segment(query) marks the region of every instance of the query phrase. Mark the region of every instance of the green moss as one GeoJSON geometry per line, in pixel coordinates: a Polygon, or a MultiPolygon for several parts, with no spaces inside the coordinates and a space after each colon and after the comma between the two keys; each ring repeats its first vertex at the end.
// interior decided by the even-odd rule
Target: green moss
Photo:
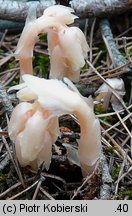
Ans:
{"type": "Polygon", "coordinates": [[[128,53],[131,57],[132,55],[132,48],[128,49],[128,53]]]}
{"type": "Polygon", "coordinates": [[[132,199],[132,187],[121,187],[121,189],[119,191],[118,195],[118,199],[123,199],[127,196],[130,198],[128,199],[132,199]]]}
{"type": "Polygon", "coordinates": [[[126,57],[126,53],[125,53],[124,49],[120,49],[120,52],[122,56],[126,57]]]}
{"type": "Polygon", "coordinates": [[[85,64],[81,69],[81,74],[85,73],[88,68],[87,64],[85,64]]]}
{"type": "Polygon", "coordinates": [[[115,149],[114,147],[106,147],[105,149],[106,153],[110,153],[113,154],[115,149]]]}
{"type": "MultiPolygon", "coordinates": [[[[97,115],[107,113],[107,112],[102,104],[99,104],[95,106],[95,114],[97,115]]],[[[100,118],[102,119],[102,120],[106,122],[110,122],[109,123],[112,121],[113,117],[111,116],[105,116],[100,118]]]]}
{"type": "Polygon", "coordinates": [[[15,68],[16,62],[17,61],[13,58],[15,57],[11,58],[9,62],[8,61],[6,65],[7,69],[11,69],[15,68]]]}
{"type": "Polygon", "coordinates": [[[47,42],[47,34],[42,34],[39,36],[39,40],[43,42],[47,42]]]}
{"type": "Polygon", "coordinates": [[[106,111],[103,106],[102,104],[97,104],[95,107],[95,113],[98,114],[106,113],[106,111]]]}
{"type": "Polygon", "coordinates": [[[98,46],[99,50],[106,51],[106,47],[104,43],[100,43],[98,46]]]}
{"type": "Polygon", "coordinates": [[[18,74],[13,80],[10,84],[10,86],[18,85],[19,83],[20,75],[18,74]]]}
{"type": "Polygon", "coordinates": [[[120,168],[120,164],[117,163],[115,166],[113,166],[111,174],[113,179],[113,180],[117,180],[118,176],[119,176],[120,168]]]}
{"type": "Polygon", "coordinates": [[[4,185],[6,182],[6,180],[8,176],[7,174],[0,174],[0,186],[4,185]]]}
{"type": "Polygon", "coordinates": [[[37,70],[41,70],[42,72],[42,76],[46,78],[48,74],[48,70],[49,60],[49,56],[47,55],[40,54],[36,56],[34,60],[35,61],[35,65],[36,65],[34,68],[34,73],[38,72],[37,71],[37,70]]]}
{"type": "Polygon", "coordinates": [[[101,118],[104,122],[108,122],[108,123],[112,122],[113,119],[112,116],[104,116],[106,117],[101,117],[101,118]]]}
{"type": "Polygon", "coordinates": [[[3,55],[4,54],[4,50],[0,49],[0,55],[3,55]]]}

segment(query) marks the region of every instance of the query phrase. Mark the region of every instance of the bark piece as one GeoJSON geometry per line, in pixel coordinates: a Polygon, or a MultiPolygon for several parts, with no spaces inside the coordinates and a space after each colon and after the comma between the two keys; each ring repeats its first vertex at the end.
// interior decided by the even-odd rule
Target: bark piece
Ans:
{"type": "Polygon", "coordinates": [[[114,67],[122,66],[123,65],[128,63],[128,62],[120,52],[118,49],[118,48],[114,40],[113,36],[108,19],[102,19],[100,22],[100,27],[103,39],[105,43],[111,59],[114,67]]]}
{"type": "Polygon", "coordinates": [[[72,0],[71,3],[72,8],[75,10],[76,14],[80,17],[86,18],[87,17],[108,17],[115,14],[116,15],[124,12],[132,8],[132,0],[79,0],[81,1],[76,0],[72,0]]]}
{"type": "MultiPolygon", "coordinates": [[[[74,9],[76,14],[81,18],[92,17],[108,17],[114,15],[120,14],[132,9],[132,0],[82,0],[78,1],[76,0],[72,0],[70,3],[72,8],[74,9]]],[[[37,12],[38,16],[42,15],[44,9],[52,5],[56,4],[56,1],[52,0],[43,0],[27,2],[17,1],[4,0],[0,0],[0,6],[1,4],[0,11],[0,18],[5,19],[21,21],[26,19],[29,7],[33,4],[36,4],[37,12]]]]}
{"type": "Polygon", "coordinates": [[[20,1],[4,0],[0,0],[0,6],[1,4],[0,11],[0,18],[4,19],[13,20],[21,21],[26,20],[26,19],[28,12],[29,8],[34,4],[36,7],[37,11],[37,15],[39,16],[43,14],[44,9],[45,9],[50,6],[55,4],[55,1],[53,0],[45,0],[34,1],[24,2],[20,1]]]}

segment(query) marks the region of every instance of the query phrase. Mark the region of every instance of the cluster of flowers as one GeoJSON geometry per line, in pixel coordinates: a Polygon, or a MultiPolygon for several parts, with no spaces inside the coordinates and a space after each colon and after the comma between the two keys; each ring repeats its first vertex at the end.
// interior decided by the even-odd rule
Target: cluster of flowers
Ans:
{"type": "Polygon", "coordinates": [[[50,57],[50,66],[51,64],[50,73],[50,78],[54,78],[61,79],[64,77],[68,77],[70,79],[75,82],[79,81],[80,72],[80,68],[85,65],[85,58],[87,58],[87,53],[89,49],[87,42],[83,33],[78,27],[69,27],[68,24],[72,24],[77,16],[73,15],[74,10],[68,7],[65,7],[61,5],[56,5],[45,9],[44,14],[40,17],[36,19],[35,17],[33,18],[30,13],[28,17],[23,31],[19,41],[17,47],[15,54],[16,58],[19,59],[20,63],[21,74],[28,73],[32,74],[33,72],[32,64],[33,50],[35,44],[38,38],[38,35],[42,33],[47,33],[48,45],[48,49],[50,57]]]}
{"type": "Polygon", "coordinates": [[[18,89],[17,96],[21,101],[15,108],[12,114],[8,127],[10,138],[15,142],[17,158],[22,166],[30,165],[32,168],[37,169],[40,164],[44,161],[45,168],[48,169],[51,163],[52,151],[52,146],[58,136],[59,132],[58,117],[64,114],[72,114],[76,115],[80,123],[81,130],[80,139],[78,142],[78,157],[83,173],[87,174],[89,172],[95,167],[96,163],[99,158],[101,149],[100,134],[100,125],[98,119],[96,119],[93,110],[93,106],[91,98],[84,98],[78,91],[73,83],[68,78],[74,81],[79,80],[80,69],[85,63],[85,59],[87,56],[88,46],[85,37],[81,31],[81,30],[76,27],[69,27],[65,24],[71,24],[76,16],[72,14],[73,10],[70,8],[58,5],[60,6],[52,6],[46,9],[43,16],[30,22],[27,22],[21,36],[15,53],[20,62],[21,74],[23,82],[17,86],[11,87],[11,89],[18,89]],[[36,77],[32,75],[32,64],[33,47],[36,41],[36,36],[43,32],[47,32],[48,36],[48,46],[51,63],[50,77],[55,79],[46,80],[46,79],[36,77]],[[68,77],[61,81],[64,76],[68,77]]]}

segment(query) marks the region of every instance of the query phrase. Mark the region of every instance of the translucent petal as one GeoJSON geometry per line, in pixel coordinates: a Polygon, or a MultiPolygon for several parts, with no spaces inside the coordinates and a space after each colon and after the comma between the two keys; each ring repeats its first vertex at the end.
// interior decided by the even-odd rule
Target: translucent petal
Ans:
{"type": "Polygon", "coordinates": [[[43,147],[44,143],[50,144],[51,146],[51,141],[49,133],[47,130],[48,120],[45,120],[43,117],[42,113],[38,112],[36,112],[27,122],[25,128],[21,134],[20,140],[19,140],[21,152],[22,160],[27,163],[27,162],[29,163],[32,161],[36,160],[43,147]]]}
{"type": "Polygon", "coordinates": [[[67,75],[66,73],[68,69],[68,67],[65,62],[65,58],[63,57],[63,53],[60,47],[57,44],[56,48],[55,46],[51,54],[50,61],[51,65],[50,72],[50,78],[62,79],[63,77],[67,75]]]}
{"type": "Polygon", "coordinates": [[[86,41],[85,37],[79,28],[75,27],[72,27],[68,28],[63,28],[59,33],[59,41],[61,48],[62,46],[63,51],[63,55],[71,62],[71,66],[74,71],[78,70],[79,69],[85,65],[84,57],[85,59],[86,57],[86,55],[89,49],[88,45],[86,41]],[[84,48],[85,46],[85,50],[84,48]]]}
{"type": "Polygon", "coordinates": [[[46,137],[44,139],[42,144],[43,146],[40,152],[37,157],[37,163],[39,168],[40,164],[42,164],[43,161],[44,163],[44,165],[47,170],[48,170],[51,162],[52,152],[52,144],[54,143],[52,138],[48,132],[47,131],[46,137]]]}
{"type": "Polygon", "coordinates": [[[17,92],[17,97],[22,101],[29,101],[37,99],[37,95],[29,88],[27,87],[25,88],[24,88],[17,92]]]}
{"type": "Polygon", "coordinates": [[[13,86],[8,89],[8,93],[9,92],[13,90],[20,90],[28,86],[26,86],[26,83],[21,83],[21,84],[13,86]]]}
{"type": "Polygon", "coordinates": [[[10,138],[14,141],[16,138],[17,134],[21,132],[24,129],[26,121],[32,116],[34,112],[32,104],[25,102],[23,102],[21,103],[15,107],[15,108],[12,113],[11,118],[8,124],[8,131],[10,138]]]}
{"type": "MultiPolygon", "coordinates": [[[[122,79],[120,78],[109,78],[105,80],[111,85],[111,88],[112,86],[115,90],[119,91],[123,91],[123,93],[125,88],[124,87],[124,83],[122,79]]],[[[109,87],[106,83],[103,83],[96,92],[96,94],[97,94],[101,92],[106,92],[111,91],[109,87]]]]}

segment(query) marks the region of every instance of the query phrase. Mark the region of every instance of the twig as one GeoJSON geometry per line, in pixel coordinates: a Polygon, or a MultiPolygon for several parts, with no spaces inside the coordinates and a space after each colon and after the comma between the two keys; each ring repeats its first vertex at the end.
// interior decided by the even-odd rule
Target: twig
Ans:
{"type": "Polygon", "coordinates": [[[132,104],[132,83],[131,81],[131,85],[130,89],[131,87],[130,94],[129,105],[132,104]]]}
{"type": "MultiPolygon", "coordinates": [[[[5,191],[0,194],[0,200],[2,198],[7,194],[8,194],[13,190],[22,185],[21,182],[19,182],[10,187],[5,191]]],[[[33,180],[35,178],[33,177],[29,179],[24,182],[29,182],[33,180]]]]}
{"type": "Polygon", "coordinates": [[[124,167],[127,161],[127,154],[126,152],[126,157],[124,157],[124,159],[122,163],[120,171],[118,176],[118,180],[116,182],[115,195],[117,195],[118,191],[119,181],[120,183],[120,177],[121,177],[123,173],[124,167]]]}
{"type": "MultiPolygon", "coordinates": [[[[113,136],[111,136],[107,133],[104,134],[110,139],[110,140],[115,147],[123,157],[123,160],[125,158],[126,154],[126,153],[122,147],[120,147],[120,145],[111,137],[113,136]]],[[[127,158],[130,164],[132,164],[132,160],[127,154],[127,158]]]]}
{"type": "Polygon", "coordinates": [[[44,177],[40,177],[40,180],[39,180],[35,191],[33,196],[32,200],[35,200],[37,196],[37,195],[42,183],[45,179],[44,177]]]}
{"type": "MultiPolygon", "coordinates": [[[[116,77],[118,73],[119,75],[123,73],[128,73],[128,71],[125,71],[124,69],[124,71],[120,69],[126,68],[124,67],[131,65],[131,62],[127,62],[126,64],[116,67],[113,69],[102,72],[101,75],[105,76],[106,74],[108,76],[109,73],[111,78],[113,76],[116,74],[116,77]]],[[[92,75],[92,77],[90,77],[92,80],[96,80],[100,78],[96,76],[94,76],[92,75]]],[[[85,74],[90,76],[91,74],[87,74],[87,73],[85,74]]],[[[102,49],[101,52],[100,50],[101,54],[103,53],[102,49]]],[[[93,64],[94,67],[94,60],[92,64],[93,64]]]]}
{"type": "MultiPolygon", "coordinates": [[[[100,122],[105,125],[109,127],[113,126],[107,122],[104,121],[100,119],[100,122]]],[[[117,132],[121,133],[121,134],[125,135],[127,134],[121,131],[121,130],[115,127],[113,129],[117,132]]]]}
{"type": "Polygon", "coordinates": [[[16,171],[21,182],[24,188],[24,186],[25,186],[23,178],[19,168],[18,164],[16,164],[16,162],[12,155],[8,144],[4,136],[2,136],[2,139],[5,146],[9,155],[12,162],[16,171]]]}
{"type": "Polygon", "coordinates": [[[90,62],[92,62],[92,57],[93,59],[92,55],[92,51],[93,39],[93,35],[96,21],[96,18],[95,18],[92,24],[90,35],[90,62]]]}
{"type": "Polygon", "coordinates": [[[0,163],[0,172],[4,170],[5,167],[9,165],[10,161],[10,157],[9,154],[6,154],[6,155],[2,161],[0,163]]]}
{"type": "Polygon", "coordinates": [[[7,28],[4,32],[2,37],[0,41],[0,48],[2,44],[8,31],[7,28]]]}
{"type": "Polygon", "coordinates": [[[21,185],[21,182],[19,182],[15,184],[7,189],[7,190],[0,194],[0,199],[4,197],[5,195],[9,193],[13,190],[21,185]]]}
{"type": "Polygon", "coordinates": [[[112,183],[113,181],[111,176],[109,172],[109,170],[106,159],[105,155],[102,152],[100,160],[100,164],[102,176],[102,185],[100,189],[100,199],[103,200],[107,200],[105,199],[109,200],[111,197],[112,190],[111,186],[112,188],[112,183]]]}
{"type": "MultiPolygon", "coordinates": [[[[11,54],[9,54],[5,57],[3,57],[0,61],[0,66],[1,66],[11,59],[13,56],[12,52],[11,54]]],[[[2,73],[1,72],[1,74],[2,74],[2,73]]]]}
{"type": "Polygon", "coordinates": [[[0,131],[0,136],[7,136],[8,134],[8,132],[6,131],[0,131]]]}
{"type": "Polygon", "coordinates": [[[103,39],[105,43],[111,59],[114,66],[114,67],[123,65],[127,63],[127,61],[122,55],[119,51],[113,38],[113,35],[111,31],[110,24],[108,20],[109,19],[102,19],[100,22],[100,27],[103,39]]]}
{"type": "MultiPolygon", "coordinates": [[[[124,123],[124,122],[117,111],[115,111],[121,123],[125,129],[128,133],[131,139],[132,139],[132,135],[128,128],[127,127],[124,123]]],[[[129,116],[132,116],[132,112],[131,115],[129,116]]]]}
{"type": "MultiPolygon", "coordinates": [[[[112,145],[103,137],[101,138],[102,142],[103,143],[107,146],[107,147],[112,148],[112,145]]],[[[120,154],[122,153],[120,153],[116,150],[114,148],[114,152],[117,156],[123,160],[123,156],[120,154]]]]}
{"type": "Polygon", "coordinates": [[[99,161],[98,161],[93,172],[89,175],[88,175],[80,187],[76,188],[78,189],[74,192],[74,194],[71,198],[72,201],[78,194],[81,190],[87,183],[92,177],[96,172],[97,170],[98,164],[99,166],[99,161]]]}
{"type": "Polygon", "coordinates": [[[124,45],[124,49],[126,56],[129,61],[131,61],[130,55],[128,49],[127,48],[127,44],[126,37],[122,37],[123,45],[124,45]]]}
{"type": "Polygon", "coordinates": [[[123,173],[121,177],[116,181],[116,184],[119,180],[120,181],[132,171],[132,165],[128,170],[127,172],[123,173]]]}
{"type": "MultiPolygon", "coordinates": [[[[44,173],[46,172],[41,172],[41,175],[48,178],[55,179],[62,182],[65,186],[66,185],[66,181],[62,178],[58,176],[52,174],[44,173]]],[[[36,171],[30,169],[31,172],[36,174],[36,171]]]]}
{"type": "MultiPolygon", "coordinates": [[[[105,130],[104,135],[107,131],[108,132],[112,129],[118,126],[119,124],[120,126],[120,121],[114,124],[114,125],[109,128],[105,130]]],[[[123,122],[130,118],[131,114],[132,113],[129,114],[122,119],[123,122]]],[[[115,111],[115,113],[116,113],[116,112],[115,111]]]]}
{"type": "MultiPolygon", "coordinates": [[[[95,116],[99,118],[104,117],[116,115],[116,112],[110,112],[112,113],[99,114],[95,116]]],[[[123,109],[119,111],[116,111],[119,113],[125,112],[124,111],[124,109],[123,109]]],[[[127,107],[128,110],[132,108],[132,105],[128,106],[130,107],[127,107]]],[[[130,114],[131,116],[131,113],[130,114]]],[[[124,119],[125,119],[125,118],[124,117],[124,119]]],[[[112,127],[113,127],[113,126],[112,125],[112,127]]]]}
{"type": "MultiPolygon", "coordinates": [[[[89,77],[93,71],[90,67],[89,70],[86,72],[81,74],[80,77],[82,78],[88,76],[89,77]]],[[[101,51],[99,51],[92,63],[94,66],[100,57],[102,53],[102,49],[101,51]]],[[[93,76],[92,77],[93,79],[93,76]]]]}
{"type": "Polygon", "coordinates": [[[56,200],[48,193],[41,187],[40,186],[40,191],[50,200],[56,200]]]}
{"type": "Polygon", "coordinates": [[[132,27],[129,28],[125,31],[123,33],[119,34],[117,38],[119,38],[126,34],[130,31],[132,30],[132,27]]]}
{"type": "Polygon", "coordinates": [[[72,132],[60,132],[61,136],[61,138],[70,137],[68,138],[75,139],[79,139],[80,138],[80,134],[76,132],[70,131],[72,132]]]}
{"type": "Polygon", "coordinates": [[[125,138],[122,142],[122,147],[124,147],[130,138],[129,134],[126,138],[126,140],[125,138]]]}
{"type": "Polygon", "coordinates": [[[86,38],[87,34],[87,33],[89,20],[86,18],[84,30],[84,34],[86,38]]]}
{"type": "MultiPolygon", "coordinates": [[[[18,73],[18,71],[15,72],[11,75],[10,76],[7,80],[4,80],[3,85],[4,87],[8,85],[16,76],[18,73]]],[[[9,98],[10,100],[10,97],[9,98]]]]}
{"type": "Polygon", "coordinates": [[[5,89],[1,83],[0,84],[0,99],[1,99],[6,112],[7,112],[8,116],[10,117],[13,110],[13,107],[11,102],[7,94],[5,89]]]}
{"type": "Polygon", "coordinates": [[[8,200],[13,200],[20,196],[21,195],[31,189],[37,184],[38,184],[39,179],[38,181],[37,179],[37,181],[32,184],[32,185],[28,187],[24,190],[9,198],[8,200]]]}

